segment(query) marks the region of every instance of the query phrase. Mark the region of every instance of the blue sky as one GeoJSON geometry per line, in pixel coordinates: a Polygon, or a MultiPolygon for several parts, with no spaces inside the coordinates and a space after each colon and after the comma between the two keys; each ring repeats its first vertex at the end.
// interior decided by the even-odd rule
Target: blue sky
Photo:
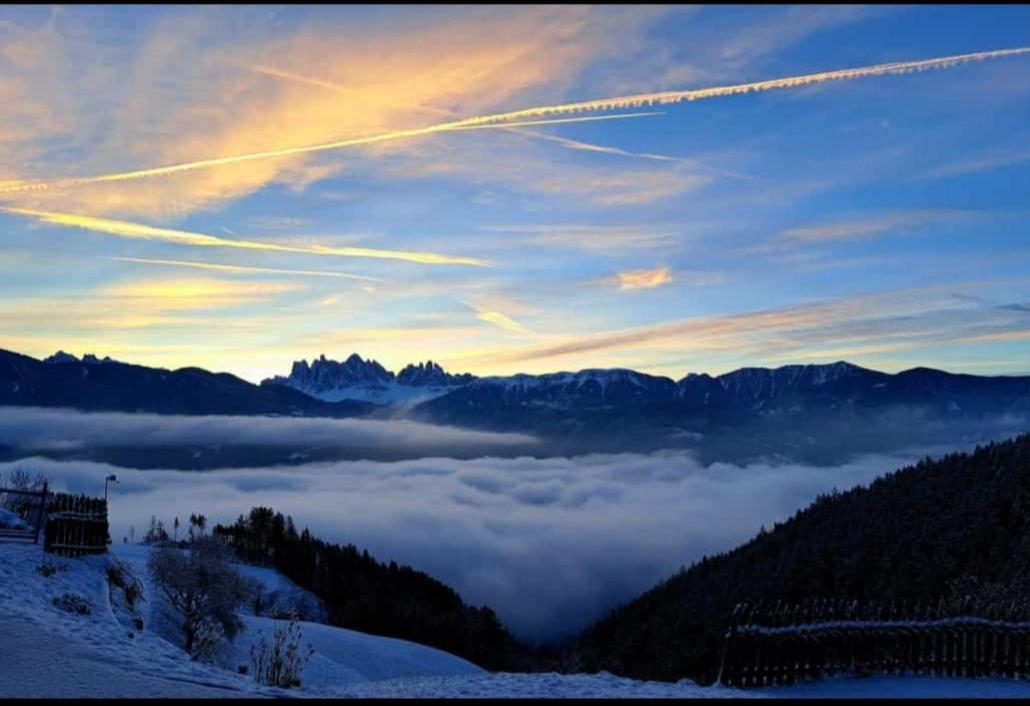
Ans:
{"type": "Polygon", "coordinates": [[[924,365],[979,373],[1030,373],[1030,207],[1030,53],[898,75],[873,76],[635,109],[595,110],[547,118],[657,114],[588,122],[442,132],[369,144],[89,183],[64,181],[379,135],[480,115],[656,91],[695,89],[1030,45],[1030,8],[1018,6],[864,7],[720,7],[0,7],[0,339],[0,346],[42,357],[59,348],[161,366],[198,365],[255,379],[286,371],[294,359],[361,353],[394,368],[428,357],[456,370],[492,374],[625,366],[678,378],[689,371],[719,373],[741,366],[848,360],[889,371],[924,365]]]}

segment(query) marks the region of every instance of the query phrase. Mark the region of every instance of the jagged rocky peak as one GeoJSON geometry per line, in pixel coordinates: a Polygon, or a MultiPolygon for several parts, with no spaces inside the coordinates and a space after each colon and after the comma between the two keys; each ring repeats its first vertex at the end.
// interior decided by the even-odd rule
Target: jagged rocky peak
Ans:
{"type": "Polygon", "coordinates": [[[476,379],[472,374],[454,374],[448,373],[438,364],[428,359],[424,364],[420,362],[416,365],[410,363],[397,374],[397,382],[404,385],[413,386],[445,386],[468,383],[476,379]]]}
{"type": "Polygon", "coordinates": [[[72,354],[67,353],[62,350],[59,350],[54,354],[44,359],[43,363],[48,363],[52,364],[59,363],[78,363],[79,359],[72,354]]]}
{"type": "Polygon", "coordinates": [[[102,360],[93,354],[85,354],[81,360],[72,354],[67,353],[62,350],[60,350],[42,361],[51,364],[70,363],[99,364],[115,362],[109,356],[105,356],[102,360]]]}
{"type": "Polygon", "coordinates": [[[321,391],[363,385],[382,385],[391,383],[394,379],[394,374],[372,359],[364,360],[355,352],[343,361],[335,361],[322,354],[309,365],[306,359],[294,362],[289,376],[285,378],[280,376],[272,379],[271,382],[288,385],[306,391],[321,391]]]}

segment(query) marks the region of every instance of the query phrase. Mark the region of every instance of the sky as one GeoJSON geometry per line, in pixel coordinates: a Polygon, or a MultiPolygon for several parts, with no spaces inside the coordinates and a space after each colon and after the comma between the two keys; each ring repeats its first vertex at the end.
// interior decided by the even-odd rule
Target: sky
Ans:
{"type": "Polygon", "coordinates": [[[457,372],[487,375],[623,366],[678,379],[688,372],[722,373],[745,365],[851,362],[891,372],[920,365],[984,374],[1030,373],[1030,53],[993,56],[912,71],[673,101],[608,101],[578,110],[525,110],[663,91],[691,90],[1030,46],[1030,8],[1023,6],[661,6],[376,6],[150,6],[0,7],[0,347],[43,358],[59,349],[169,368],[196,365],[254,380],[287,372],[293,360],[361,354],[394,369],[429,358],[457,372]],[[460,122],[517,110],[516,118],[460,122]]]}

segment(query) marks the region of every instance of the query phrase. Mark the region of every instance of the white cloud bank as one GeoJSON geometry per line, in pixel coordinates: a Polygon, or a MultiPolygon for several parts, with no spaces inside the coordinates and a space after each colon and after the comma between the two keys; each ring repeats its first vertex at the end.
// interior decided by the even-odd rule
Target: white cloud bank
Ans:
{"type": "MultiPolygon", "coordinates": [[[[18,466],[45,472],[57,487],[94,494],[102,492],[104,475],[117,473],[121,482],[112,492],[112,537],[119,542],[133,524],[138,538],[153,514],[168,522],[201,511],[213,522],[227,522],[256,505],[266,505],[293,516],[299,527],[308,526],[317,536],[366,548],[380,559],[410,564],[454,586],[468,602],[491,605],[517,634],[539,641],[569,637],[622,601],[629,600],[678,568],[707,553],[728,549],[835,487],[845,489],[868,481],[924,454],[918,453],[862,457],[835,468],[763,463],[740,466],[718,463],[703,468],[686,452],[582,456],[573,458],[482,458],[471,460],[428,458],[391,463],[368,461],[316,463],[290,467],[229,469],[201,472],[126,469],[84,461],[56,461],[35,457],[0,465],[0,469],[18,466]]],[[[153,428],[148,434],[172,433],[153,428]]]]}
{"type": "Polygon", "coordinates": [[[380,420],[227,415],[165,415],[144,413],[84,412],[68,409],[32,407],[0,407],[0,446],[51,451],[81,449],[93,446],[123,445],[137,447],[192,445],[238,445],[337,448],[343,447],[400,449],[413,454],[451,454],[457,448],[469,453],[525,448],[528,453],[536,443],[536,438],[524,434],[483,432],[398,419],[380,420]]]}

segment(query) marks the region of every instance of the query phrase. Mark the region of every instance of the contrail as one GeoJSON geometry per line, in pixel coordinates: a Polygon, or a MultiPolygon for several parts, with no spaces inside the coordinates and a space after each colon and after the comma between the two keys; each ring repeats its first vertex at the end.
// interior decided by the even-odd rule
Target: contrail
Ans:
{"type": "MultiPolygon", "coordinates": [[[[552,122],[510,122],[552,115],[676,104],[681,102],[866,77],[906,73],[951,67],[960,64],[1030,53],[1030,47],[979,52],[924,60],[890,63],[703,89],[656,92],[570,103],[541,106],[441,123],[425,127],[401,130],[316,145],[286,148],[119,173],[52,181],[22,181],[0,184],[0,193],[29,191],[156,176],[190,170],[238,163],[252,160],[293,155],[382,142],[441,132],[483,127],[507,128],[556,123],[552,122]]],[[[636,115],[618,115],[607,118],[640,117],[636,115]]],[[[600,119],[596,116],[579,120],[600,119]]]]}
{"type": "Polygon", "coordinates": [[[535,107],[514,111],[470,118],[460,121],[460,125],[479,125],[540,116],[573,113],[587,111],[622,109],[659,105],[676,104],[682,102],[820,83],[866,77],[899,74],[951,67],[959,64],[1030,53],[1030,47],[988,51],[915,61],[886,63],[872,66],[839,70],[725,86],[700,89],[657,92],[571,103],[535,107]]]}
{"type": "Polygon", "coordinates": [[[186,245],[208,247],[220,247],[320,255],[390,259],[401,260],[434,265],[466,265],[488,267],[492,265],[489,261],[470,257],[457,257],[428,252],[416,252],[355,247],[295,246],[239,239],[235,240],[199,233],[154,227],[135,223],[111,219],[17,208],[3,207],[0,211],[34,218],[42,222],[57,225],[74,227],[131,239],[154,240],[186,245]]]}
{"type": "Polygon", "coordinates": [[[233,265],[203,262],[129,257],[103,257],[103,259],[126,262],[194,268],[228,272],[245,273],[279,274],[309,276],[315,276],[341,278],[368,281],[381,281],[379,278],[339,272],[312,270],[304,270],[233,265]]]}
{"type": "Polygon", "coordinates": [[[316,145],[279,149],[221,158],[210,159],[127,172],[54,180],[29,180],[0,182],[0,193],[11,193],[37,191],[72,187],[90,184],[120,181],[164,175],[196,169],[227,165],[260,159],[288,156],[320,151],[344,148],[419,136],[440,132],[485,129],[505,129],[509,128],[647,117],[661,115],[661,112],[650,111],[602,116],[591,116],[510,122],[499,124],[464,124],[460,121],[398,131],[316,145]]]}

